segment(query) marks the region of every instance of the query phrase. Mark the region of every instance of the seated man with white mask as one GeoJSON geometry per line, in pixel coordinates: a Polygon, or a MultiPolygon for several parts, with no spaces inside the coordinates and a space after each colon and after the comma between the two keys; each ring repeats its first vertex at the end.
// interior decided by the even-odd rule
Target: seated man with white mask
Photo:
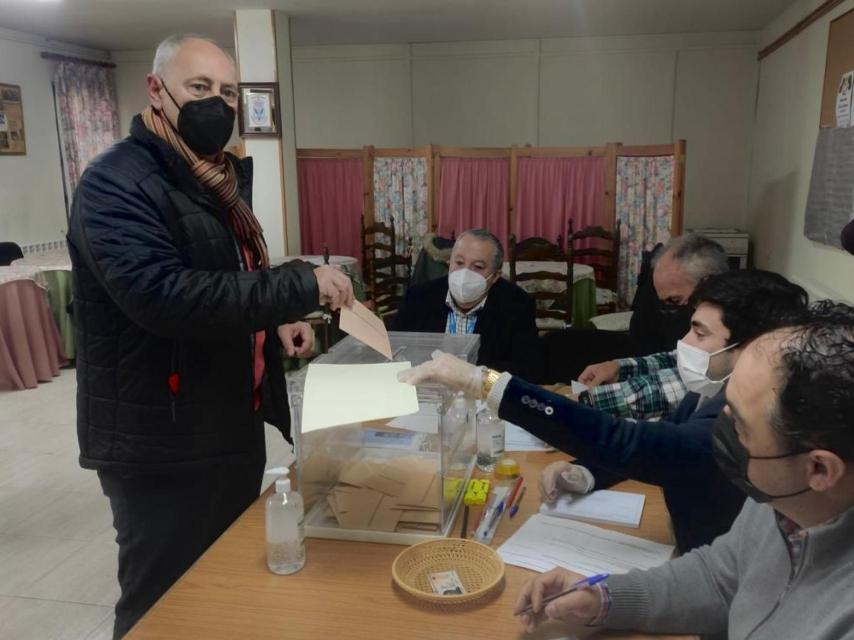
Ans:
{"type": "Polygon", "coordinates": [[[537,364],[537,334],[534,300],[519,287],[501,277],[504,253],[500,241],[491,233],[483,229],[474,229],[462,233],[457,239],[452,252],[448,277],[438,278],[409,289],[391,328],[400,331],[463,334],[477,334],[482,337],[477,363],[530,379],[535,377],[537,364]]]}
{"type": "Polygon", "coordinates": [[[732,272],[706,278],[696,289],[690,301],[695,310],[690,329],[678,346],[679,371],[690,391],[669,419],[657,422],[621,419],[545,390],[509,374],[478,368],[447,354],[434,354],[434,360],[400,374],[401,379],[413,384],[435,381],[484,399],[500,417],[518,425],[557,448],[577,457],[576,464],[557,462],[546,468],[541,484],[545,500],[555,500],[559,491],[586,492],[607,487],[627,478],[661,486],[673,524],[677,547],[681,554],[707,543],[729,530],[746,497],[719,471],[713,456],[712,427],[725,402],[722,386],[732,371],[745,343],[768,331],[790,324],[806,311],[807,293],[778,274],[758,270],[732,272]]]}

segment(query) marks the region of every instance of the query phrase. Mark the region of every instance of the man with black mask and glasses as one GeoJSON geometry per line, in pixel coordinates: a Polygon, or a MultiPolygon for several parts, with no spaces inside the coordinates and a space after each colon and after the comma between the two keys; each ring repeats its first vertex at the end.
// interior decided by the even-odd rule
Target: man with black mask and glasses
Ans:
{"type": "MultiPolygon", "coordinates": [[[[739,358],[726,390],[726,406],[714,426],[715,455],[722,472],[749,497],[730,531],[712,542],[658,568],[609,577],[602,589],[590,589],[555,600],[544,609],[546,617],[583,624],[595,619],[608,628],[757,640],[791,638],[818,640],[854,639],[854,610],[850,597],[854,582],[854,439],[854,306],[822,301],[796,326],[767,333],[750,343],[739,358]]],[[[576,579],[576,575],[557,569],[534,579],[522,589],[517,606],[519,611],[530,602],[541,612],[543,598],[576,579]]],[[[525,616],[525,625],[534,625],[534,619],[525,616]]]]}
{"type": "Polygon", "coordinates": [[[258,497],[265,463],[265,419],[291,437],[281,353],[302,357],[313,349],[313,333],[302,317],[328,303],[333,309],[353,303],[351,280],[335,269],[299,263],[272,268],[261,228],[251,208],[252,164],[223,151],[233,129],[238,97],[236,68],[231,58],[214,42],[198,36],[173,36],[160,43],[147,82],[149,106],[133,120],[130,135],[93,161],[82,176],[73,201],[68,239],[72,258],[78,353],[77,423],[81,466],[97,470],[104,493],[110,500],[119,548],[119,596],[113,637],[121,637],[192,563],[258,497]]]}
{"type": "Polygon", "coordinates": [[[590,388],[572,398],[618,417],[648,420],[665,417],[674,411],[686,394],[687,389],[677,369],[675,345],[688,329],[693,309],[687,303],[700,282],[709,277],[728,271],[726,254],[719,244],[703,236],[690,233],[671,240],[657,250],[651,262],[652,276],[644,291],[640,286],[635,300],[630,339],[635,342],[643,341],[646,346],[636,348],[645,355],[616,359],[588,366],[579,376],[579,381],[590,388]],[[648,351],[652,345],[659,346],[658,352],[648,351]]]}

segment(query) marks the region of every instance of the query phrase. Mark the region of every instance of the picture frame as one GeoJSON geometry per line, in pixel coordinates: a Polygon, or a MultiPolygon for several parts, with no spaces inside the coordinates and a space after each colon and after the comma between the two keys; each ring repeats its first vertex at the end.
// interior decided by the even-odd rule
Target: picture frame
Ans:
{"type": "Polygon", "coordinates": [[[0,84],[0,155],[26,155],[26,141],[24,125],[24,118],[20,85],[0,84]]]}
{"type": "Polygon", "coordinates": [[[278,103],[278,83],[254,83],[248,82],[239,84],[239,105],[238,114],[239,134],[243,137],[253,136],[264,137],[281,137],[281,126],[280,111],[278,103]]]}

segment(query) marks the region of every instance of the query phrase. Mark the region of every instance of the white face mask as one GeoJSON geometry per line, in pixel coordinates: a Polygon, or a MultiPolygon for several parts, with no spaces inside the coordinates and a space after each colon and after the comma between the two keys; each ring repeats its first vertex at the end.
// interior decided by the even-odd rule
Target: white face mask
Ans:
{"type": "Polygon", "coordinates": [[[715,352],[710,353],[680,340],[677,344],[677,364],[680,377],[688,390],[705,397],[713,397],[720,391],[731,373],[720,380],[712,380],[707,376],[711,357],[729,350],[737,346],[737,342],[715,352]]]}
{"type": "Polygon", "coordinates": [[[466,305],[475,302],[485,294],[488,288],[487,280],[481,275],[469,269],[459,269],[448,274],[449,289],[452,296],[456,302],[466,305]]]}

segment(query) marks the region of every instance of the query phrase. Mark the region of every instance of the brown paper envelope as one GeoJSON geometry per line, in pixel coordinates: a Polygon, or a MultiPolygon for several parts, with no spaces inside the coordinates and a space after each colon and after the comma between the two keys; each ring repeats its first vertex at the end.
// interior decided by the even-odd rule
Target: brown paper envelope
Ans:
{"type": "Polygon", "coordinates": [[[354,301],[352,309],[343,306],[340,311],[339,328],[380,353],[388,359],[392,360],[392,354],[389,336],[382,320],[358,301],[354,301]]]}
{"type": "Polygon", "coordinates": [[[400,519],[401,511],[392,508],[394,498],[386,495],[381,502],[369,526],[370,529],[384,531],[394,531],[400,519]]]}
{"type": "Polygon", "coordinates": [[[422,505],[433,481],[436,474],[432,473],[427,474],[419,472],[410,474],[404,489],[398,497],[397,504],[416,505],[422,505]]]}
{"type": "Polygon", "coordinates": [[[364,489],[356,493],[345,493],[336,495],[336,504],[339,509],[339,525],[345,528],[357,529],[364,529],[368,527],[383,497],[381,493],[367,489],[364,489]]]}
{"type": "Polygon", "coordinates": [[[439,525],[440,515],[437,511],[426,511],[408,510],[401,512],[400,521],[401,523],[412,524],[432,524],[439,525]]]}
{"type": "Polygon", "coordinates": [[[362,460],[345,465],[342,469],[339,475],[339,482],[359,487],[364,486],[364,483],[376,473],[373,466],[366,461],[362,460]]]}

